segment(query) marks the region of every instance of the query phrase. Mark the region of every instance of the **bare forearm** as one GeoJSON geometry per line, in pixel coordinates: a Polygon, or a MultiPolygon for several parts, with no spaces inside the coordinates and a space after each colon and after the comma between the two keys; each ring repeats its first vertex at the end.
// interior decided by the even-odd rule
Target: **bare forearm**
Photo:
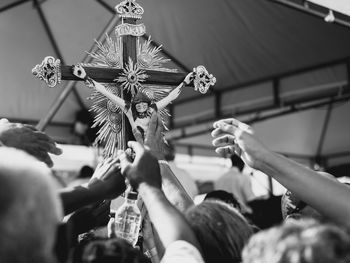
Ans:
{"type": "Polygon", "coordinates": [[[148,210],[149,216],[164,246],[167,247],[171,243],[177,240],[183,240],[188,242],[200,249],[198,242],[194,234],[183,215],[170,203],[164,194],[161,190],[147,185],[142,183],[139,188],[139,192],[148,210]]]}
{"type": "Polygon", "coordinates": [[[163,190],[166,196],[171,203],[178,209],[182,212],[186,210],[186,209],[194,204],[192,199],[191,198],[187,193],[183,187],[170,168],[168,164],[165,164],[161,163],[160,165],[160,169],[162,177],[162,184],[163,190]]]}
{"type": "MultiPolygon", "coordinates": [[[[60,190],[59,193],[63,206],[65,215],[69,214],[82,207],[93,203],[103,201],[106,197],[106,191],[105,187],[98,183],[88,187],[82,186],[71,188],[65,188],[60,190]]],[[[121,184],[119,189],[116,189],[117,193],[115,194],[120,195],[125,189],[125,185],[121,184]]]]}
{"type": "Polygon", "coordinates": [[[288,189],[295,193],[304,201],[331,219],[339,223],[350,226],[350,189],[338,182],[326,177],[322,176],[315,172],[295,162],[275,153],[267,153],[262,159],[259,169],[268,175],[273,177],[288,189]]]}

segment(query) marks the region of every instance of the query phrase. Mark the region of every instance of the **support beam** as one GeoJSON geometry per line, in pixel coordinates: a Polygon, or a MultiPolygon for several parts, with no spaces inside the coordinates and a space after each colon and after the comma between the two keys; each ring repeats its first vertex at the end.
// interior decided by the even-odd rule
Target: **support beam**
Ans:
{"type": "MultiPolygon", "coordinates": [[[[37,10],[41,21],[44,27],[45,31],[54,50],[56,56],[64,63],[64,60],[61,52],[54,37],[51,29],[49,25],[38,0],[33,0],[34,5],[37,10]]],[[[79,105],[82,109],[86,109],[85,105],[82,100],[78,92],[73,85],[72,91],[73,89],[73,93],[79,105]]]]}
{"type": "Polygon", "coordinates": [[[215,118],[218,119],[220,118],[221,114],[221,105],[222,93],[215,92],[215,118]]]}
{"type": "Polygon", "coordinates": [[[11,9],[27,2],[32,1],[30,0],[19,0],[4,6],[0,8],[0,13],[2,13],[3,12],[11,9]]]}
{"type": "MultiPolygon", "coordinates": [[[[327,13],[323,13],[316,10],[314,10],[308,7],[303,5],[304,4],[300,4],[287,0],[268,0],[270,1],[287,7],[296,10],[301,11],[308,14],[324,19],[327,15],[327,13]]],[[[347,28],[349,29],[350,27],[350,23],[338,17],[335,17],[335,19],[333,23],[347,28]]]]}
{"type": "MultiPolygon", "coordinates": [[[[41,119],[37,126],[39,130],[43,131],[55,115],[59,109],[74,87],[75,83],[74,81],[69,81],[51,106],[49,111],[45,117],[41,119]]],[[[106,36],[106,32],[109,33],[112,31],[119,20],[118,16],[114,15],[103,30],[100,35],[97,39],[98,42],[102,42],[104,41],[106,36]]],[[[86,54],[82,62],[86,63],[90,61],[90,58],[88,54],[86,54]]],[[[94,52],[96,49],[96,47],[94,43],[88,52],[90,53],[94,52]]]]}
{"type": "Polygon", "coordinates": [[[279,82],[280,84],[279,78],[278,80],[277,78],[273,80],[273,90],[274,104],[276,107],[280,107],[281,105],[280,95],[279,82]]]}
{"type": "MultiPolygon", "coordinates": [[[[329,100],[326,101],[318,102],[304,106],[291,105],[287,108],[277,113],[270,114],[257,118],[256,117],[247,119],[242,121],[247,123],[251,125],[251,124],[282,116],[311,109],[322,107],[330,104],[329,100]]],[[[193,132],[188,132],[184,131],[185,136],[182,134],[178,136],[172,136],[166,137],[170,140],[176,140],[193,137],[209,133],[210,128],[209,128],[214,120],[207,120],[199,124],[203,124],[207,123],[206,127],[197,131],[193,132]]],[[[339,98],[334,98],[331,103],[344,102],[350,100],[350,94],[347,94],[339,98]]],[[[220,118],[228,118],[233,116],[225,115],[220,118]]],[[[235,117],[240,117],[238,116],[247,115],[241,113],[236,115],[235,117]]],[[[186,129],[183,126],[181,129],[182,130],[186,129]]]]}
{"type": "MultiPolygon", "coordinates": [[[[0,119],[4,118],[9,120],[11,122],[16,123],[20,123],[32,125],[36,125],[38,122],[39,121],[34,119],[30,119],[14,118],[5,116],[1,116],[0,119]]],[[[50,125],[51,126],[66,128],[70,128],[75,124],[71,123],[64,122],[60,122],[54,121],[56,122],[51,122],[50,125]]]]}
{"type": "MultiPolygon", "coordinates": [[[[317,64],[301,68],[294,70],[284,72],[279,74],[275,74],[252,80],[222,87],[218,88],[218,87],[215,88],[215,92],[223,93],[248,87],[264,83],[271,82],[275,81],[276,79],[280,80],[283,78],[289,77],[300,74],[315,70],[320,70],[324,68],[345,64],[350,60],[350,56],[345,58],[338,59],[324,63],[317,64]]],[[[202,99],[213,96],[211,88],[207,93],[200,96],[193,96],[182,99],[179,99],[174,102],[175,106],[202,99]]]]}
{"type": "Polygon", "coordinates": [[[325,118],[322,129],[320,137],[316,154],[316,158],[321,158],[322,152],[323,147],[325,138],[327,133],[328,128],[331,115],[333,107],[332,99],[331,98],[330,103],[328,106],[325,118]]]}

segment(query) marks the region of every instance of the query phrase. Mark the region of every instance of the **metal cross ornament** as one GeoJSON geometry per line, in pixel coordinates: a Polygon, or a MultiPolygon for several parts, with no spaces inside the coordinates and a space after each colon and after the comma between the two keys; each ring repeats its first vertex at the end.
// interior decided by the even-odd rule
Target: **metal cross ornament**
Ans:
{"type": "Polygon", "coordinates": [[[118,149],[125,149],[127,141],[133,139],[135,132],[140,134],[141,138],[147,130],[149,118],[153,110],[157,110],[161,114],[165,129],[164,117],[168,114],[166,106],[178,97],[183,86],[193,83],[195,90],[204,94],[216,81],[215,77],[207,72],[204,66],[195,67],[192,72],[182,73],[174,69],[168,69],[163,66],[171,60],[161,57],[161,47],[153,47],[151,39],[145,40],[140,39],[146,32],[145,25],[137,22],[143,17],[144,9],[134,0],[126,0],[114,7],[121,18],[121,23],[115,29],[115,41],[107,34],[105,43],[96,42],[97,51],[88,54],[94,59],[92,63],[86,64],[79,64],[71,66],[61,64],[59,60],[52,57],[46,57],[41,64],[36,65],[32,71],[35,76],[46,83],[50,88],[54,87],[63,80],[69,80],[84,81],[93,91],[91,96],[92,104],[91,111],[95,112],[94,127],[100,127],[95,143],[104,145],[105,149],[104,153],[105,157],[113,156],[118,149]]]}

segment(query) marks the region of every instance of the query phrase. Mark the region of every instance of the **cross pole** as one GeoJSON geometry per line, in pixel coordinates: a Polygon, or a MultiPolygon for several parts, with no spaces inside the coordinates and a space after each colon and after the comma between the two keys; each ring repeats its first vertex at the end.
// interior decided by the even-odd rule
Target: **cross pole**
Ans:
{"type": "MultiPolygon", "coordinates": [[[[138,38],[145,34],[145,26],[142,24],[137,24],[137,20],[142,19],[143,8],[133,0],[125,0],[116,6],[116,10],[122,19],[122,24],[116,27],[117,40],[121,42],[121,51],[122,55],[120,57],[121,63],[120,67],[99,67],[83,66],[88,76],[97,82],[118,84],[115,79],[127,73],[127,78],[131,83],[127,70],[131,63],[136,66],[138,62],[138,38]]],[[[79,81],[83,80],[73,75],[72,66],[66,65],[61,65],[59,60],[57,60],[52,57],[46,57],[42,63],[37,65],[32,71],[38,78],[45,81],[49,87],[53,87],[62,80],[79,81]]],[[[189,72],[182,73],[142,68],[143,73],[148,76],[142,80],[142,84],[148,84],[160,86],[177,86],[183,81],[189,72]]],[[[195,89],[200,91],[201,93],[205,93],[209,87],[215,83],[215,78],[207,72],[203,66],[197,66],[196,76],[194,81],[195,89]]],[[[122,114],[122,125],[121,136],[123,137],[121,148],[125,150],[127,141],[134,139],[129,122],[125,118],[124,114],[122,114]]],[[[132,97],[131,93],[125,89],[122,89],[121,96],[125,101],[131,101],[132,97]]]]}

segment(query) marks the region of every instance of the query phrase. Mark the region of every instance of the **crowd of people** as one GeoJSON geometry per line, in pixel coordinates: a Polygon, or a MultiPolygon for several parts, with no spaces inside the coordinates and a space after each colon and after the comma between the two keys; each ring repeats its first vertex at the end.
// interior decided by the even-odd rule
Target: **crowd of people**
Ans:
{"type": "Polygon", "coordinates": [[[157,113],[153,112],[144,141],[128,141],[129,150],[119,152],[117,156],[103,160],[87,183],[64,188],[49,169],[53,164],[48,153],[57,154],[62,152],[50,137],[31,126],[0,120],[0,261],[17,263],[30,262],[43,263],[66,262],[102,263],[109,262],[164,262],[215,263],[219,262],[268,263],[319,263],[350,262],[350,236],[348,230],[350,226],[350,189],[336,180],[330,174],[320,174],[270,150],[258,140],[251,127],[233,118],[220,120],[213,124],[212,141],[217,153],[223,156],[234,155],[241,158],[245,164],[274,178],[289,190],[282,200],[285,222],[268,229],[261,230],[246,213],[244,206],[254,197],[248,191],[237,197],[225,191],[216,191],[208,195],[202,203],[195,205],[192,198],[177,178],[165,158],[165,147],[162,122],[157,113]],[[138,191],[142,217],[142,227],[140,233],[140,240],[135,247],[119,237],[109,237],[98,230],[107,228],[111,200],[121,195],[129,188],[138,191]]]}

